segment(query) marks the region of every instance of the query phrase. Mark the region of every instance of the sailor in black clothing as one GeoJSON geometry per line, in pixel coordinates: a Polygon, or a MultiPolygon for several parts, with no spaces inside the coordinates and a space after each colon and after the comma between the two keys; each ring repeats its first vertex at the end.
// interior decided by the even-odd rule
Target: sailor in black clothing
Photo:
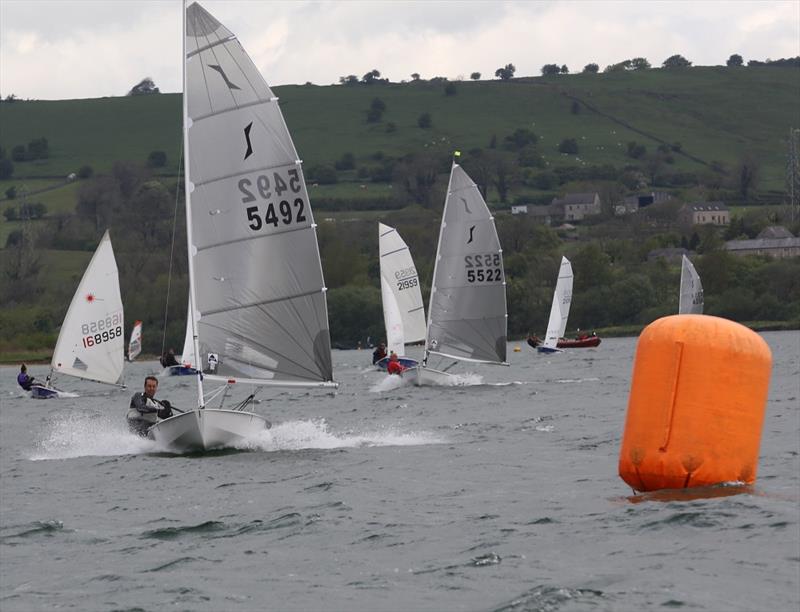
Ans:
{"type": "Polygon", "coordinates": [[[180,365],[175,355],[175,350],[170,347],[169,351],[163,354],[160,360],[161,365],[166,368],[169,367],[180,365]]]}
{"type": "Polygon", "coordinates": [[[153,376],[147,376],[144,383],[144,391],[135,393],[131,399],[130,408],[127,414],[127,421],[131,431],[145,437],[149,428],[160,419],[166,419],[172,415],[170,402],[157,400],[154,398],[158,385],[158,380],[153,376]]]}
{"type": "Polygon", "coordinates": [[[378,346],[373,352],[373,362],[372,360],[373,365],[387,356],[385,344],[382,341],[378,346]]]}

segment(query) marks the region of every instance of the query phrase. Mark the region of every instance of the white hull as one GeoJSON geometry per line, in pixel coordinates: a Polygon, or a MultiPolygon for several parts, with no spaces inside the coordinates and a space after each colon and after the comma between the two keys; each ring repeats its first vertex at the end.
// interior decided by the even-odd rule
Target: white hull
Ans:
{"type": "Polygon", "coordinates": [[[457,376],[441,371],[428,368],[419,365],[416,369],[404,372],[403,376],[410,378],[413,374],[413,383],[417,386],[452,386],[456,385],[457,376]]]}
{"type": "Polygon", "coordinates": [[[166,450],[181,452],[199,451],[234,446],[252,438],[270,427],[270,423],[263,417],[254,413],[230,410],[210,409],[206,408],[176,415],[159,422],[149,429],[148,435],[166,450]]]}

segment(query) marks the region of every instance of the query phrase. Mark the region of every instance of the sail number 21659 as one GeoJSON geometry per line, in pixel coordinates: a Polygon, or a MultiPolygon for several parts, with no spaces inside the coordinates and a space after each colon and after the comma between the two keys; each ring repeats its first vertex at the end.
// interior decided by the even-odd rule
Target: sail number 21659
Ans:
{"type": "Polygon", "coordinates": [[[278,228],[279,224],[287,225],[306,222],[305,203],[302,197],[292,197],[301,191],[301,184],[298,169],[289,169],[288,174],[288,182],[277,172],[273,172],[271,180],[267,174],[261,174],[253,180],[249,178],[243,178],[238,181],[238,187],[241,194],[243,203],[257,203],[247,207],[245,211],[249,227],[256,232],[268,225],[278,228]]]}

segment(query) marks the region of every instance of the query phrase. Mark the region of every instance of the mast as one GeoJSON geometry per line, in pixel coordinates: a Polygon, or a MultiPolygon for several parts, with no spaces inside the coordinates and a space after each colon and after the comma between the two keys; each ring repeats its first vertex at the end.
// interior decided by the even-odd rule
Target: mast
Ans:
{"type": "Polygon", "coordinates": [[[451,188],[453,176],[453,170],[457,165],[455,159],[460,156],[460,151],[455,151],[454,153],[445,201],[442,213],[442,221],[440,225],[440,231],[439,235],[432,279],[431,291],[429,299],[428,313],[426,331],[425,350],[422,362],[423,367],[427,365],[427,362],[430,351],[430,333],[431,319],[434,296],[436,289],[435,285],[436,273],[440,257],[440,251],[444,229],[446,224],[445,219],[451,188]]]}
{"type": "Polygon", "coordinates": [[[189,319],[191,326],[195,360],[199,363],[193,364],[197,374],[198,409],[204,409],[203,379],[196,322],[195,307],[195,286],[193,256],[193,239],[190,194],[193,189],[193,185],[190,179],[190,154],[188,138],[188,96],[186,64],[188,60],[186,52],[187,27],[186,18],[187,12],[185,0],[182,0],[182,70],[183,92],[182,98],[183,128],[185,209],[186,225],[189,283],[189,319]]]}

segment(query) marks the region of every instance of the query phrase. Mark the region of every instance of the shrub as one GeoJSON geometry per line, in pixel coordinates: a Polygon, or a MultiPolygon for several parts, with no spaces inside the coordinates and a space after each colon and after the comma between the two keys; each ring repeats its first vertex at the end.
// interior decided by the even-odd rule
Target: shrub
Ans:
{"type": "Polygon", "coordinates": [[[335,169],[328,165],[318,165],[310,168],[307,174],[310,181],[322,184],[334,184],[338,182],[337,174],[335,169]]]}
{"type": "Polygon", "coordinates": [[[559,152],[569,154],[578,154],[578,145],[576,139],[572,138],[568,138],[562,140],[558,147],[559,152]]]}
{"type": "Polygon", "coordinates": [[[417,123],[420,128],[425,129],[429,129],[432,125],[432,119],[430,113],[426,112],[421,114],[418,118],[417,123]]]}
{"type": "Polygon", "coordinates": [[[530,130],[523,128],[518,128],[510,135],[504,138],[505,148],[512,150],[519,150],[529,145],[535,145],[538,140],[538,136],[530,130]]]}
{"type": "Polygon", "coordinates": [[[635,141],[630,141],[627,145],[627,155],[634,159],[639,159],[643,157],[646,153],[646,147],[640,144],[635,141]]]}
{"type": "Polygon", "coordinates": [[[14,171],[14,167],[13,163],[10,159],[6,158],[2,158],[0,161],[0,179],[7,179],[11,177],[14,171]]]}
{"type": "Polygon", "coordinates": [[[153,151],[148,155],[147,166],[154,168],[160,168],[165,166],[167,162],[167,154],[163,151],[153,151]]]}
{"type": "Polygon", "coordinates": [[[355,168],[355,160],[354,155],[350,152],[345,152],[340,159],[335,162],[335,170],[342,171],[351,170],[355,168]]]}

